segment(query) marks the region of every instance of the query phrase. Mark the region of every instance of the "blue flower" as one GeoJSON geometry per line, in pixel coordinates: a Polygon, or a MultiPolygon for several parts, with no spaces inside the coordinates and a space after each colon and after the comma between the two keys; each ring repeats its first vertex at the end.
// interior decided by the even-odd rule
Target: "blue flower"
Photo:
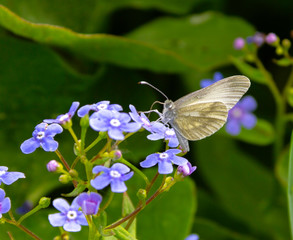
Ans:
{"type": "Polygon", "coordinates": [[[255,115],[250,112],[254,111],[257,107],[257,104],[255,100],[252,96],[247,96],[243,98],[229,111],[226,126],[226,130],[229,134],[233,135],[237,135],[240,133],[241,129],[241,124],[244,128],[248,129],[251,129],[256,125],[257,119],[255,115]]]}
{"type": "Polygon", "coordinates": [[[64,230],[70,232],[77,232],[81,230],[81,225],[83,225],[87,226],[88,224],[86,219],[82,211],[79,211],[79,206],[76,201],[76,199],[74,199],[71,205],[71,207],[65,199],[60,198],[53,200],[53,205],[56,209],[60,211],[60,213],[50,214],[48,216],[50,224],[54,227],[59,227],[63,226],[64,230]]]}
{"type": "Polygon", "coordinates": [[[76,199],[77,204],[81,207],[84,214],[87,215],[93,215],[97,214],[100,204],[102,200],[102,196],[100,194],[93,192],[88,193],[90,194],[83,192],[85,193],[81,193],[76,199]]]}
{"type": "Polygon", "coordinates": [[[219,72],[215,72],[213,78],[214,79],[202,79],[200,82],[200,87],[203,88],[204,88],[222,79],[223,79],[223,75],[219,72]]]}
{"type": "Polygon", "coordinates": [[[70,121],[71,119],[74,115],[76,111],[79,106],[80,103],[78,102],[73,102],[70,108],[68,113],[59,115],[56,119],[46,119],[42,121],[49,124],[53,123],[64,124],[70,121]]]}
{"type": "Polygon", "coordinates": [[[19,179],[20,178],[25,178],[25,175],[23,173],[19,172],[7,172],[8,168],[4,166],[0,166],[0,185],[3,181],[4,184],[9,185],[13,183],[19,179]]]}
{"type": "Polygon", "coordinates": [[[192,166],[190,162],[186,162],[188,163],[178,166],[177,170],[177,174],[181,174],[184,177],[191,175],[197,168],[196,166],[192,166]]]}
{"type": "Polygon", "coordinates": [[[133,176],[133,172],[130,172],[130,167],[129,169],[126,165],[119,163],[114,163],[111,168],[103,167],[105,166],[95,166],[93,169],[93,173],[96,174],[103,172],[105,173],[103,173],[95,178],[95,179],[91,180],[91,184],[95,189],[100,190],[104,188],[110,184],[111,186],[111,191],[114,192],[120,193],[124,192],[128,189],[127,188],[124,182],[128,180],[133,176]]]}
{"type": "Polygon", "coordinates": [[[152,124],[151,123],[144,113],[142,113],[139,115],[136,109],[133,105],[129,105],[129,107],[131,111],[129,114],[134,121],[139,124],[144,128],[149,131],[151,131],[152,124]]]}
{"type": "Polygon", "coordinates": [[[181,152],[181,150],[177,149],[170,149],[162,153],[155,153],[148,156],[147,156],[145,160],[140,163],[140,166],[144,168],[148,168],[158,164],[158,172],[161,174],[169,174],[173,172],[173,168],[172,164],[181,165],[187,164],[187,159],[175,155],[181,152]]]}
{"type": "Polygon", "coordinates": [[[177,147],[179,144],[179,142],[176,136],[174,129],[166,127],[164,124],[158,122],[154,122],[150,130],[153,133],[147,136],[148,139],[153,141],[161,139],[166,139],[164,140],[168,141],[168,146],[171,147],[177,147]]]}
{"type": "Polygon", "coordinates": [[[123,140],[124,138],[123,132],[135,132],[139,130],[141,126],[138,123],[134,122],[130,122],[131,118],[130,117],[127,113],[121,113],[116,111],[104,110],[95,113],[91,115],[89,122],[91,127],[95,130],[105,132],[103,131],[108,131],[108,134],[110,138],[117,140],[123,140]]]}
{"type": "Polygon", "coordinates": [[[97,112],[101,110],[104,110],[119,111],[117,112],[122,111],[122,107],[120,105],[116,104],[110,104],[110,101],[101,101],[95,104],[87,105],[86,105],[82,107],[78,110],[77,114],[79,117],[83,117],[91,111],[91,110],[97,112]]]}
{"type": "Polygon", "coordinates": [[[5,197],[5,191],[2,189],[0,189],[0,218],[2,218],[2,214],[6,213],[10,210],[11,206],[11,202],[9,197],[5,197]]]}
{"type": "Polygon", "coordinates": [[[186,240],[199,240],[199,236],[196,234],[193,234],[189,235],[189,236],[184,239],[186,240]]]}
{"type": "Polygon", "coordinates": [[[29,139],[22,143],[20,148],[23,153],[28,154],[34,152],[37,148],[41,146],[45,151],[55,151],[58,147],[58,142],[56,142],[53,138],[56,134],[60,133],[64,130],[63,129],[60,125],[56,124],[53,124],[49,125],[46,123],[41,123],[36,126],[34,131],[33,132],[33,137],[29,139]]]}

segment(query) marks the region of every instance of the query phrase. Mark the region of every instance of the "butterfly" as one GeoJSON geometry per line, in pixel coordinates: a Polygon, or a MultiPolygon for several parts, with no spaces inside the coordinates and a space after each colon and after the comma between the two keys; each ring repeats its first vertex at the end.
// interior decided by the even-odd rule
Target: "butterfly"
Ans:
{"type": "Polygon", "coordinates": [[[194,141],[202,139],[211,135],[217,131],[227,122],[228,112],[234,106],[247,91],[250,86],[250,81],[247,77],[240,75],[236,75],[234,76],[228,77],[216,82],[213,84],[184,96],[173,102],[169,99],[159,90],[146,82],[139,82],[142,84],[148,84],[164,95],[167,99],[164,103],[163,112],[161,113],[157,111],[160,115],[160,120],[165,124],[170,124],[174,131],[181,147],[185,151],[189,151],[189,140],[194,141]]]}

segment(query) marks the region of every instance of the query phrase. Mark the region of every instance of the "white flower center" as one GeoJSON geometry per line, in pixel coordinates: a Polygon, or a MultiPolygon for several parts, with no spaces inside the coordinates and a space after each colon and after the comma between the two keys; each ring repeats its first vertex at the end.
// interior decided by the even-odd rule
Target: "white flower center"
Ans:
{"type": "Polygon", "coordinates": [[[110,122],[111,125],[115,127],[117,127],[121,125],[120,121],[117,119],[112,119],[110,122]]]}
{"type": "Polygon", "coordinates": [[[71,210],[67,212],[67,218],[70,220],[74,220],[77,216],[77,215],[76,211],[71,210]]]}
{"type": "Polygon", "coordinates": [[[108,105],[106,104],[101,104],[96,107],[100,110],[104,110],[108,108],[108,105]]]}
{"type": "Polygon", "coordinates": [[[169,136],[174,136],[175,134],[174,130],[172,129],[167,129],[165,132],[166,135],[169,136]]]}
{"type": "Polygon", "coordinates": [[[6,171],[0,171],[0,177],[6,173],[6,171]]]}
{"type": "Polygon", "coordinates": [[[169,157],[170,156],[166,153],[161,153],[159,156],[160,159],[165,159],[169,157]]]}
{"type": "Polygon", "coordinates": [[[45,134],[45,132],[41,131],[42,132],[38,132],[37,136],[37,140],[38,138],[39,140],[43,138],[44,138],[45,134]]]}
{"type": "Polygon", "coordinates": [[[111,170],[110,172],[110,176],[114,178],[118,178],[122,176],[121,175],[118,171],[114,170],[111,170]]]}
{"type": "Polygon", "coordinates": [[[232,116],[235,118],[241,118],[243,114],[242,110],[240,108],[236,107],[232,110],[232,116]]]}

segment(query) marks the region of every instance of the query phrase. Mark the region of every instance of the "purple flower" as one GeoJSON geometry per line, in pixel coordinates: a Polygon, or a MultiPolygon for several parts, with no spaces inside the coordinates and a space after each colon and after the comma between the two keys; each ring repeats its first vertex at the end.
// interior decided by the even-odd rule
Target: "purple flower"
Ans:
{"type": "Polygon", "coordinates": [[[122,111],[122,107],[120,105],[116,104],[110,104],[110,101],[101,101],[95,104],[87,105],[86,105],[82,107],[78,110],[77,114],[79,117],[83,117],[91,111],[91,110],[97,112],[101,110],[104,110],[119,111],[117,112],[122,111]]]}
{"type": "Polygon", "coordinates": [[[178,166],[177,170],[177,174],[183,174],[181,175],[185,177],[191,175],[197,168],[196,166],[192,166],[190,162],[187,162],[186,164],[178,166]]]}
{"type": "Polygon", "coordinates": [[[239,50],[243,49],[243,48],[245,45],[245,40],[243,38],[239,37],[235,39],[233,44],[234,48],[234,49],[239,50]]]}
{"type": "Polygon", "coordinates": [[[111,191],[114,192],[120,193],[124,192],[128,189],[127,188],[124,182],[128,180],[133,176],[133,172],[130,172],[130,167],[129,169],[126,165],[119,163],[114,163],[111,168],[103,167],[105,166],[95,166],[93,169],[93,173],[96,174],[103,172],[105,173],[103,173],[95,178],[95,179],[91,180],[91,184],[95,189],[100,190],[104,188],[110,184],[111,186],[111,191]]]}
{"type": "Polygon", "coordinates": [[[2,189],[0,189],[0,218],[2,218],[2,214],[6,213],[10,210],[11,206],[11,202],[9,197],[5,197],[5,191],[2,189]]]}
{"type": "Polygon", "coordinates": [[[8,168],[4,166],[0,166],[0,185],[3,181],[4,184],[9,185],[13,183],[19,179],[20,178],[25,178],[25,175],[23,173],[19,172],[7,172],[8,168]]]}
{"type": "Polygon", "coordinates": [[[161,139],[164,139],[168,141],[168,146],[171,147],[177,147],[179,144],[179,142],[176,136],[174,129],[166,127],[164,124],[157,122],[153,122],[151,130],[152,134],[148,135],[147,137],[148,139],[153,141],[161,139]]]}
{"type": "Polygon", "coordinates": [[[257,119],[255,115],[250,112],[254,111],[257,107],[257,104],[255,100],[252,96],[246,96],[241,100],[229,111],[226,126],[226,130],[229,134],[233,135],[237,135],[240,133],[241,129],[241,124],[244,128],[248,129],[251,129],[256,125],[257,119]]]}
{"type": "Polygon", "coordinates": [[[32,201],[28,200],[27,200],[21,205],[23,206],[18,207],[16,210],[17,213],[21,215],[23,215],[32,210],[34,206],[32,201]]]}
{"type": "Polygon", "coordinates": [[[140,166],[144,168],[148,168],[158,164],[158,172],[161,174],[169,174],[173,172],[173,168],[172,163],[178,165],[182,165],[187,164],[188,161],[184,158],[175,155],[181,152],[181,150],[177,149],[170,149],[162,153],[155,153],[148,156],[147,156],[145,160],[140,163],[140,166]]]}
{"type": "Polygon", "coordinates": [[[88,194],[84,192],[85,193],[81,193],[76,199],[77,204],[81,207],[84,214],[87,215],[93,215],[97,214],[102,198],[100,194],[93,192],[91,192],[88,194]]]}
{"type": "Polygon", "coordinates": [[[33,137],[27,140],[21,144],[21,151],[26,154],[28,154],[34,152],[37,148],[41,146],[45,151],[55,151],[58,147],[58,142],[56,142],[53,138],[56,134],[60,133],[64,130],[61,126],[57,124],[53,124],[49,125],[46,123],[41,123],[36,126],[34,131],[33,132],[33,137]]]}
{"type": "Polygon", "coordinates": [[[189,236],[184,239],[186,240],[199,240],[199,236],[196,234],[193,234],[189,235],[189,236]]]}
{"type": "Polygon", "coordinates": [[[204,88],[222,79],[223,79],[223,75],[219,72],[215,72],[213,78],[214,79],[204,79],[200,81],[200,87],[203,88],[204,88]]]}
{"type": "Polygon", "coordinates": [[[81,225],[88,225],[87,221],[82,211],[79,211],[79,206],[76,201],[76,199],[74,199],[71,205],[71,207],[65,199],[60,198],[53,200],[53,205],[56,209],[60,211],[60,213],[50,214],[48,216],[50,224],[54,227],[59,227],[63,226],[64,230],[70,232],[77,232],[81,230],[81,225]]]}
{"type": "Polygon", "coordinates": [[[272,44],[276,42],[278,39],[277,35],[274,33],[269,33],[266,37],[265,39],[268,44],[272,44]]]}
{"type": "Polygon", "coordinates": [[[70,108],[68,113],[59,115],[56,119],[46,119],[42,121],[49,124],[53,123],[64,124],[70,121],[71,119],[74,115],[76,111],[79,106],[80,103],[78,102],[73,102],[70,108]]]}
{"type": "Polygon", "coordinates": [[[127,113],[121,113],[116,111],[104,110],[92,114],[89,121],[92,128],[97,131],[103,131],[101,132],[107,131],[110,138],[117,140],[123,140],[124,138],[123,132],[134,132],[139,130],[141,126],[138,123],[134,122],[130,122],[131,118],[130,117],[127,113]]]}
{"type": "Polygon", "coordinates": [[[139,124],[144,128],[149,131],[151,131],[151,127],[152,127],[151,123],[144,113],[142,113],[139,115],[136,109],[133,105],[129,105],[129,107],[131,111],[129,114],[134,121],[139,124]]]}

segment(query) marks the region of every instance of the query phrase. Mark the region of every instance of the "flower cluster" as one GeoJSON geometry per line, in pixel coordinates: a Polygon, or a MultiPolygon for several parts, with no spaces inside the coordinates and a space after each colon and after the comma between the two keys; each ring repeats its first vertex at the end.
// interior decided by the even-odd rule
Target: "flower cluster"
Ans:
{"type": "MultiPolygon", "coordinates": [[[[238,135],[240,134],[241,130],[241,126],[242,126],[247,129],[251,129],[255,127],[257,120],[256,116],[252,113],[257,107],[257,103],[255,99],[251,96],[245,96],[231,109],[229,110],[228,115],[226,126],[226,132],[233,136],[238,135]]],[[[206,87],[222,79],[223,75],[219,72],[215,72],[213,79],[205,79],[201,80],[200,85],[202,87],[206,87]]]]}
{"type": "Polygon", "coordinates": [[[266,43],[270,45],[274,45],[278,43],[279,41],[279,40],[278,36],[274,33],[265,34],[263,33],[257,32],[252,36],[250,36],[245,39],[241,37],[236,38],[233,43],[234,49],[238,50],[242,50],[245,46],[247,44],[254,44],[258,47],[262,46],[265,42],[266,43]]]}

